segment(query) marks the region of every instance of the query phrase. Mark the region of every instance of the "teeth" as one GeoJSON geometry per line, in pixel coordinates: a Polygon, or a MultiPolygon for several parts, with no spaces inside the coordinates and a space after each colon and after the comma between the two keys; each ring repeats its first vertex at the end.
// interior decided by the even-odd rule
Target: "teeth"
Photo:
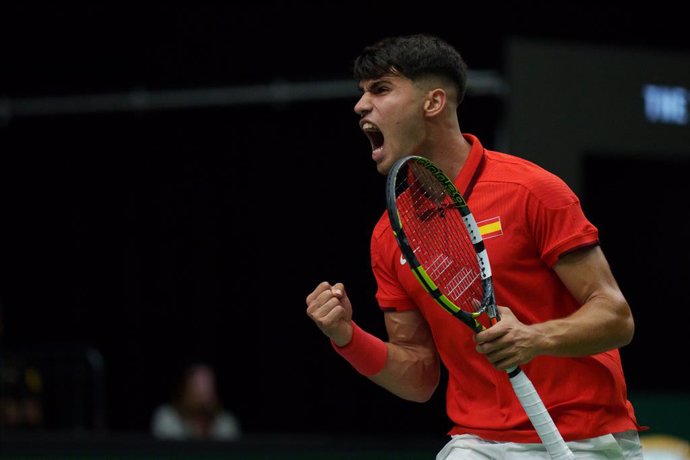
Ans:
{"type": "Polygon", "coordinates": [[[362,126],[362,129],[366,131],[378,131],[378,128],[373,124],[369,122],[365,122],[362,126]]]}

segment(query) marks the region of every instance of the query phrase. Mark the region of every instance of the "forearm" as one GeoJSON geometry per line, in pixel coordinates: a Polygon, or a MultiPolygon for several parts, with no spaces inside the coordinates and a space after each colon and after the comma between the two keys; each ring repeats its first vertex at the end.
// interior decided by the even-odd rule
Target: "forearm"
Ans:
{"type": "Polygon", "coordinates": [[[381,372],[369,377],[372,381],[396,395],[404,399],[417,402],[425,402],[430,399],[437,387],[440,379],[440,367],[438,358],[435,353],[431,353],[426,349],[420,349],[413,347],[403,346],[387,342],[388,354],[385,366],[381,372]]]}
{"type": "Polygon", "coordinates": [[[386,342],[364,331],[353,322],[350,341],[345,346],[338,346],[336,342],[332,341],[335,350],[347,360],[356,370],[387,390],[404,399],[419,402],[425,402],[430,398],[438,385],[440,377],[440,365],[430,332],[425,324],[415,319],[416,313],[386,314],[386,324],[390,339],[386,342]]]}
{"type": "Polygon", "coordinates": [[[632,339],[634,331],[634,324],[628,305],[622,296],[610,295],[594,297],[590,299],[579,309],[570,316],[541,323],[532,326],[539,342],[538,349],[540,354],[555,356],[576,357],[586,356],[599,353],[627,345],[632,339]]]}
{"type": "Polygon", "coordinates": [[[577,357],[599,353],[626,345],[631,341],[634,333],[634,323],[632,313],[624,296],[616,282],[600,247],[596,246],[591,248],[566,255],[553,268],[574,297],[582,305],[579,309],[567,317],[546,322],[535,326],[539,336],[543,338],[543,347],[542,354],[577,357]]]}

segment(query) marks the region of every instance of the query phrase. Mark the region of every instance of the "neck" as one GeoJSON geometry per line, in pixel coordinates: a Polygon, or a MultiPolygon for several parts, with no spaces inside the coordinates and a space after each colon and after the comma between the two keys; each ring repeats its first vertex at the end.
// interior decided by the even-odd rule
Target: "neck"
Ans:
{"type": "Polygon", "coordinates": [[[442,142],[437,143],[432,150],[433,154],[429,156],[429,159],[442,169],[449,178],[455,179],[458,175],[470,153],[471,149],[470,143],[464,138],[459,130],[455,130],[452,134],[450,133],[444,136],[441,136],[437,139],[442,139],[442,142]]]}

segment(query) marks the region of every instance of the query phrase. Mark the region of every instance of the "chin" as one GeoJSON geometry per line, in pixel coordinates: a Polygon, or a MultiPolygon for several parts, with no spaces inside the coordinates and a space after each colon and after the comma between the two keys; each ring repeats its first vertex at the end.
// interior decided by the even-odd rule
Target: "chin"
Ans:
{"type": "Polygon", "coordinates": [[[383,159],[382,160],[376,163],[376,166],[377,172],[383,175],[387,175],[389,172],[391,168],[391,166],[387,160],[383,159]]]}

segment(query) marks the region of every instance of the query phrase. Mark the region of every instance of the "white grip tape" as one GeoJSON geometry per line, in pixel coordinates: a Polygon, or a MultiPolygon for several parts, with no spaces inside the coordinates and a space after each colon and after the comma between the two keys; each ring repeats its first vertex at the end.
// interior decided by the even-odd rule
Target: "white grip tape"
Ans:
{"type": "Polygon", "coordinates": [[[566,444],[554,423],[532,383],[524,372],[520,371],[519,373],[510,379],[515,392],[539,436],[552,459],[574,459],[575,457],[566,444]]]}

